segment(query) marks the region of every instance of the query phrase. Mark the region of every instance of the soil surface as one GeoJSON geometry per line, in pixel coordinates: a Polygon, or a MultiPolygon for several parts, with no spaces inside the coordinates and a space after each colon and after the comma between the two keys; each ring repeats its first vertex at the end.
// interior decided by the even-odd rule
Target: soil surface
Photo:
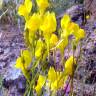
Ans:
{"type": "Polygon", "coordinates": [[[0,93],[3,93],[0,96],[23,96],[21,95],[20,95],[25,88],[25,85],[22,85],[25,83],[25,79],[22,74],[20,70],[19,70],[14,67],[16,60],[16,59],[20,54],[20,50],[25,48],[22,32],[20,32],[16,26],[8,25],[0,25],[0,77],[2,77],[3,81],[3,88],[1,88],[2,90],[0,93]],[[22,92],[19,92],[20,91],[22,92]]]}

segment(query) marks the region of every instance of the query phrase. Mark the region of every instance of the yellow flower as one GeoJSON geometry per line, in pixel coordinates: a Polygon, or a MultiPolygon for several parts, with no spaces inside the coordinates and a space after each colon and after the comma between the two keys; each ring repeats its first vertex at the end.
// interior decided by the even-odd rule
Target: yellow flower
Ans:
{"type": "Polygon", "coordinates": [[[65,14],[61,20],[61,27],[62,29],[66,29],[68,26],[71,20],[70,16],[66,14],[65,14]]]}
{"type": "Polygon", "coordinates": [[[54,68],[52,67],[51,66],[48,72],[48,79],[50,82],[54,82],[56,79],[56,73],[54,68]]]}
{"type": "Polygon", "coordinates": [[[79,29],[79,25],[73,22],[70,22],[65,31],[64,29],[62,34],[64,34],[64,36],[68,37],[70,35],[76,35],[79,29]]]}
{"type": "Polygon", "coordinates": [[[67,37],[71,35],[75,35],[76,33],[79,29],[79,25],[73,22],[70,22],[65,29],[64,28],[62,34],[61,32],[61,37],[67,37]]]}
{"type": "Polygon", "coordinates": [[[52,91],[56,91],[58,88],[58,83],[56,79],[55,81],[51,83],[51,89],[52,91]]]}
{"type": "Polygon", "coordinates": [[[74,30],[73,35],[75,35],[76,31],[77,33],[79,29],[80,29],[78,24],[74,23],[74,28],[73,26],[74,30]]]}
{"type": "Polygon", "coordinates": [[[75,63],[76,65],[76,59],[72,56],[70,56],[67,60],[65,64],[65,70],[66,74],[71,75],[72,75],[74,66],[75,63]]]}
{"type": "Polygon", "coordinates": [[[69,34],[71,35],[71,34],[75,36],[76,40],[79,41],[79,40],[84,38],[85,36],[85,31],[83,29],[79,28],[79,25],[73,22],[71,22],[68,27],[69,34]]]}
{"type": "Polygon", "coordinates": [[[40,10],[45,10],[48,6],[49,8],[49,4],[48,0],[36,0],[38,6],[40,10]]]}
{"type": "Polygon", "coordinates": [[[16,61],[16,65],[15,66],[16,68],[20,68],[22,71],[24,67],[23,65],[22,58],[20,57],[18,57],[16,61]]]}
{"type": "Polygon", "coordinates": [[[36,58],[40,58],[38,57],[42,56],[42,49],[40,48],[38,48],[35,53],[36,58]]]}
{"type": "Polygon", "coordinates": [[[57,43],[56,48],[60,49],[61,53],[63,54],[65,48],[68,44],[68,38],[67,37],[63,37],[63,39],[62,39],[57,43]]]}
{"type": "Polygon", "coordinates": [[[70,22],[70,24],[68,26],[69,35],[71,35],[75,32],[79,30],[79,28],[78,24],[74,23],[75,22],[70,22]]]}
{"type": "Polygon", "coordinates": [[[37,43],[35,51],[35,55],[37,59],[38,58],[41,56],[42,56],[43,48],[44,50],[44,45],[42,40],[38,40],[37,43]]]}
{"type": "Polygon", "coordinates": [[[57,70],[57,73],[53,67],[50,67],[49,71],[48,72],[48,86],[52,89],[50,90],[55,91],[62,87],[64,83],[64,79],[62,77],[61,79],[62,73],[63,72],[58,72],[57,70]]]}
{"type": "Polygon", "coordinates": [[[62,72],[58,72],[57,70],[56,75],[56,77],[54,82],[51,82],[51,90],[54,91],[55,91],[63,87],[64,83],[64,76],[61,76],[64,74],[62,72]]]}
{"type": "Polygon", "coordinates": [[[78,40],[83,39],[85,37],[85,33],[84,29],[79,29],[78,33],[76,37],[78,40]]]}
{"type": "Polygon", "coordinates": [[[67,39],[70,34],[70,31],[68,29],[64,29],[61,34],[61,38],[64,39],[66,37],[67,39]]]}
{"type": "Polygon", "coordinates": [[[37,82],[37,86],[36,84],[35,89],[37,93],[38,94],[39,94],[41,90],[45,83],[46,79],[47,78],[41,75],[40,74],[37,82]]]}
{"type": "Polygon", "coordinates": [[[32,6],[32,1],[30,0],[25,0],[24,4],[21,4],[18,9],[18,14],[25,17],[26,18],[29,14],[31,12],[32,6]]]}
{"type": "Polygon", "coordinates": [[[84,29],[78,28],[76,28],[73,33],[74,37],[75,35],[76,41],[80,41],[79,40],[84,38],[85,37],[85,33],[84,29]],[[76,31],[76,29],[77,29],[77,30],[76,31]]]}
{"type": "Polygon", "coordinates": [[[49,13],[51,12],[47,12],[44,16],[44,20],[43,23],[40,28],[43,32],[45,36],[46,35],[51,34],[51,33],[56,31],[56,26],[57,26],[55,13],[53,12],[49,13]]]}
{"type": "Polygon", "coordinates": [[[22,71],[25,67],[26,70],[28,68],[30,64],[32,59],[31,60],[31,55],[28,50],[24,50],[21,52],[21,56],[17,58],[15,67],[18,68],[20,68],[22,71]]]}
{"type": "Polygon", "coordinates": [[[50,47],[54,47],[57,43],[58,42],[58,38],[57,35],[53,34],[52,33],[50,40],[50,47]]]}
{"type": "Polygon", "coordinates": [[[88,15],[87,14],[86,19],[89,19],[90,17],[90,15],[88,15]]]}
{"type": "Polygon", "coordinates": [[[38,95],[39,93],[40,95],[41,89],[42,89],[40,85],[37,85],[35,88],[35,89],[38,95]]]}
{"type": "Polygon", "coordinates": [[[30,44],[34,43],[33,42],[34,37],[35,33],[36,32],[32,32],[30,30],[27,36],[27,38],[30,44]]]}
{"type": "Polygon", "coordinates": [[[71,29],[71,25],[70,27],[71,23],[71,19],[69,15],[67,14],[65,14],[61,20],[61,26],[63,33],[62,31],[61,38],[63,37],[67,37],[67,39],[69,35],[72,35],[70,34],[72,30],[71,29]]]}
{"type": "Polygon", "coordinates": [[[41,22],[41,19],[39,14],[38,13],[34,13],[26,23],[25,28],[27,28],[31,31],[34,32],[38,30],[40,26],[41,22]]]}

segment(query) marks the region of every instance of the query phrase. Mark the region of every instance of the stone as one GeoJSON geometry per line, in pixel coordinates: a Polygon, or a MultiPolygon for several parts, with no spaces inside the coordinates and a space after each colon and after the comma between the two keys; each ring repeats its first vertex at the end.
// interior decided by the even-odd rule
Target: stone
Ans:
{"type": "Polygon", "coordinates": [[[0,54],[1,56],[4,52],[4,51],[1,47],[0,49],[0,54]]]}
{"type": "Polygon", "coordinates": [[[6,62],[0,62],[0,70],[4,68],[6,66],[6,62]]]}
{"type": "Polygon", "coordinates": [[[13,80],[13,81],[17,79],[18,78],[20,77],[18,76],[22,76],[21,70],[17,69],[16,69],[14,65],[15,65],[15,61],[10,62],[10,65],[8,67],[8,68],[5,73],[3,77],[4,77],[5,80],[10,81],[8,80],[13,80]]]}
{"type": "Polygon", "coordinates": [[[26,80],[23,75],[22,77],[21,75],[21,77],[14,82],[17,82],[16,87],[18,92],[23,93],[25,92],[26,84],[26,80]]]}
{"type": "Polygon", "coordinates": [[[94,21],[95,18],[96,20],[96,7],[95,9],[96,5],[96,0],[84,0],[84,4],[86,12],[89,12],[92,18],[90,19],[94,21]]]}

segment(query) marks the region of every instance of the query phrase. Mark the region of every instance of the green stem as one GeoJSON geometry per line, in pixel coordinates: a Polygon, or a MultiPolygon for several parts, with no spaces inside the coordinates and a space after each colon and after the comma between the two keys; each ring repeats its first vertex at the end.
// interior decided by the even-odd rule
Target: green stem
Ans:
{"type": "Polygon", "coordinates": [[[56,53],[55,55],[56,51],[54,48],[53,53],[54,65],[56,64],[56,60],[55,57],[56,53]]]}
{"type": "Polygon", "coordinates": [[[71,89],[70,96],[73,96],[73,84],[74,72],[74,50],[75,52],[74,47],[74,42],[73,45],[73,63],[72,70],[71,83],[71,89]]]}
{"type": "Polygon", "coordinates": [[[48,39],[47,45],[48,57],[48,63],[50,59],[50,50],[49,41],[48,39]]]}

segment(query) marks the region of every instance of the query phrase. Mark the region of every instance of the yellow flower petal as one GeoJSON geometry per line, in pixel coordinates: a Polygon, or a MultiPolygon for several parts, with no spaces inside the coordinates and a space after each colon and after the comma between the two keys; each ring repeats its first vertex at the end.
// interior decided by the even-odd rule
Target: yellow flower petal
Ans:
{"type": "Polygon", "coordinates": [[[38,40],[37,43],[35,51],[35,55],[37,59],[38,58],[41,56],[42,56],[43,51],[44,47],[44,45],[42,41],[43,40],[38,40]]]}
{"type": "Polygon", "coordinates": [[[73,33],[77,41],[79,41],[79,40],[84,38],[85,37],[85,33],[84,29],[81,29],[81,28],[77,31],[76,31],[73,33]]]}
{"type": "Polygon", "coordinates": [[[56,48],[60,49],[61,53],[64,54],[61,52],[64,52],[64,48],[68,45],[68,38],[64,37],[64,38],[60,40],[57,44],[56,48]]]}
{"type": "Polygon", "coordinates": [[[58,89],[63,87],[64,81],[64,77],[62,75],[64,74],[62,72],[56,71],[54,71],[56,70],[52,67],[51,66],[48,72],[48,80],[47,87],[48,85],[50,89],[51,87],[52,92],[53,91],[59,90],[58,89]]]}
{"type": "Polygon", "coordinates": [[[42,56],[42,50],[43,49],[39,48],[35,51],[35,54],[36,58],[40,58],[38,57],[42,56]]]}
{"type": "Polygon", "coordinates": [[[74,35],[77,31],[78,33],[79,27],[79,25],[75,23],[74,24],[74,33],[73,33],[74,35]]]}
{"type": "Polygon", "coordinates": [[[45,36],[45,34],[50,34],[51,34],[51,33],[56,31],[57,24],[56,19],[55,13],[53,12],[49,13],[51,12],[47,12],[44,17],[44,20],[40,28],[43,32],[45,36]]]}
{"type": "Polygon", "coordinates": [[[45,76],[39,75],[38,82],[38,83],[42,88],[44,84],[46,79],[45,76]]]}
{"type": "Polygon", "coordinates": [[[70,22],[70,25],[69,23],[67,30],[68,28],[69,34],[70,35],[72,35],[74,31],[75,31],[75,32],[79,30],[79,28],[78,24],[74,23],[75,22],[70,22]]]}
{"type": "Polygon", "coordinates": [[[52,33],[50,40],[50,47],[54,47],[57,43],[58,42],[58,38],[57,35],[53,34],[52,33]]]}
{"type": "Polygon", "coordinates": [[[85,33],[84,29],[80,29],[78,33],[78,38],[83,39],[85,37],[85,33]]]}
{"type": "Polygon", "coordinates": [[[90,15],[88,15],[87,14],[86,19],[89,19],[90,17],[90,15]]]}
{"type": "Polygon", "coordinates": [[[39,8],[39,9],[43,9],[44,11],[48,6],[49,8],[49,4],[48,0],[36,0],[37,4],[39,8]]]}
{"type": "Polygon", "coordinates": [[[72,56],[70,56],[67,60],[65,64],[65,70],[68,75],[72,75],[74,66],[73,64],[76,64],[76,59],[72,56]]]}
{"type": "Polygon", "coordinates": [[[39,93],[40,95],[41,90],[41,86],[39,85],[38,84],[35,88],[35,89],[38,95],[39,93]]]}
{"type": "Polygon", "coordinates": [[[66,29],[65,28],[61,34],[61,38],[63,38],[61,39],[68,38],[69,34],[70,36],[70,31],[66,29]]]}
{"type": "Polygon", "coordinates": [[[36,92],[39,94],[41,90],[44,85],[46,80],[45,76],[39,75],[39,76],[36,87],[35,88],[36,92]]]}
{"type": "Polygon", "coordinates": [[[18,57],[16,61],[15,67],[18,68],[22,69],[22,65],[23,65],[21,57],[18,57]]]}
{"type": "Polygon", "coordinates": [[[26,8],[23,4],[19,6],[18,10],[18,14],[22,16],[26,16],[27,12],[26,8]]]}
{"type": "Polygon", "coordinates": [[[25,0],[24,4],[21,4],[18,9],[18,14],[25,17],[25,19],[26,19],[31,11],[32,7],[32,1],[30,0],[25,0]]]}
{"type": "Polygon", "coordinates": [[[22,54],[23,60],[24,58],[24,64],[26,70],[30,64],[32,59],[31,56],[30,52],[27,50],[23,50],[22,54]]]}
{"type": "Polygon", "coordinates": [[[54,68],[52,67],[51,66],[48,72],[48,79],[50,82],[54,82],[56,79],[56,73],[54,68]]]}
{"type": "Polygon", "coordinates": [[[25,4],[27,11],[28,15],[31,11],[32,9],[32,1],[30,0],[25,0],[24,4],[25,4]]]}
{"type": "Polygon", "coordinates": [[[61,28],[63,29],[67,28],[68,24],[70,23],[71,19],[69,15],[65,14],[61,20],[61,28]]]}
{"type": "Polygon", "coordinates": [[[55,81],[51,83],[51,89],[52,91],[56,91],[58,88],[58,84],[56,83],[58,83],[56,79],[55,81]]]}
{"type": "Polygon", "coordinates": [[[40,26],[41,22],[41,19],[39,14],[35,13],[34,13],[26,23],[25,27],[29,29],[30,31],[34,32],[38,30],[40,26]]]}
{"type": "Polygon", "coordinates": [[[17,58],[15,67],[21,69],[21,70],[26,69],[28,68],[30,64],[32,59],[31,58],[30,52],[28,50],[25,50],[21,51],[21,56],[17,58]]]}

